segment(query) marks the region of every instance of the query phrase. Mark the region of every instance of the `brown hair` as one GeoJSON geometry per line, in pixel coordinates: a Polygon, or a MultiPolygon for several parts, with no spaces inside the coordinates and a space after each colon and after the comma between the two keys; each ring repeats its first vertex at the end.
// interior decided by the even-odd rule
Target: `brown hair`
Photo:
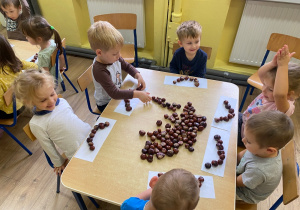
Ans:
{"type": "Polygon", "coordinates": [[[200,190],[198,181],[192,173],[183,169],[173,169],[161,176],[158,180],[156,184],[153,189],[151,197],[151,201],[155,209],[164,210],[172,209],[173,210],[191,210],[196,207],[199,200],[199,194],[200,190]]]}
{"type": "Polygon", "coordinates": [[[11,6],[9,5],[13,4],[15,8],[19,8],[21,4],[20,5],[20,0],[1,0],[1,6],[5,8],[8,6],[11,6]]]}
{"type": "Polygon", "coordinates": [[[185,38],[191,37],[192,38],[196,38],[200,37],[201,39],[202,29],[202,28],[200,24],[196,21],[186,21],[182,23],[180,23],[182,24],[178,27],[176,32],[177,32],[178,39],[181,41],[185,38]]]}
{"type": "Polygon", "coordinates": [[[98,21],[91,25],[88,31],[88,39],[91,47],[95,52],[98,48],[104,51],[108,51],[108,50],[117,46],[123,46],[124,42],[124,39],[120,32],[109,23],[110,22],[104,21],[98,21]]]}
{"type": "Polygon", "coordinates": [[[264,111],[254,115],[250,117],[247,121],[245,125],[246,129],[254,134],[257,143],[261,148],[272,147],[279,149],[283,147],[293,138],[294,132],[294,126],[292,120],[288,116],[283,113],[279,111],[271,110],[273,111],[264,111]]]}
{"type": "Polygon", "coordinates": [[[37,97],[36,92],[36,90],[46,85],[55,87],[54,77],[47,71],[43,70],[44,69],[39,70],[35,69],[31,69],[25,71],[18,76],[15,80],[12,86],[14,90],[16,98],[20,100],[26,107],[31,108],[35,105],[32,103],[33,99],[37,97]]]}
{"type": "Polygon", "coordinates": [[[7,74],[7,73],[4,68],[6,66],[7,66],[15,73],[20,72],[23,66],[21,61],[17,58],[10,44],[5,37],[1,34],[0,35],[0,50],[1,48],[0,57],[0,67],[5,74],[7,74]]]}
{"type": "Polygon", "coordinates": [[[35,40],[39,37],[41,37],[43,41],[47,41],[51,39],[51,38],[54,34],[54,40],[56,44],[56,46],[59,50],[61,55],[62,51],[62,45],[60,36],[56,29],[47,22],[43,17],[39,16],[31,16],[31,17],[27,19],[22,22],[21,23],[20,27],[22,31],[25,36],[28,36],[35,40]]]}

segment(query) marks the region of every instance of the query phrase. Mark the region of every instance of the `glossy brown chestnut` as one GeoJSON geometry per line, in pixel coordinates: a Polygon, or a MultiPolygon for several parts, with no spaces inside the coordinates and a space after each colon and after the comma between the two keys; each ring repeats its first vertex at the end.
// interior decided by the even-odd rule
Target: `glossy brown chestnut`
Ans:
{"type": "Polygon", "coordinates": [[[104,123],[105,127],[107,127],[111,124],[107,121],[104,123]]]}
{"type": "Polygon", "coordinates": [[[222,165],[223,164],[223,160],[221,159],[218,160],[218,165],[222,165]]]}
{"type": "Polygon", "coordinates": [[[174,154],[173,150],[169,149],[166,154],[168,155],[166,156],[172,157],[174,154]]]}
{"type": "Polygon", "coordinates": [[[196,82],[193,84],[197,87],[199,87],[199,84],[200,83],[196,82]]]}
{"type": "Polygon", "coordinates": [[[204,183],[204,178],[201,176],[199,176],[198,179],[198,181],[202,183],[203,181],[204,183]]]}
{"type": "Polygon", "coordinates": [[[151,136],[150,139],[153,143],[156,139],[156,137],[155,136],[151,136]]]}
{"type": "Polygon", "coordinates": [[[220,140],[221,138],[221,136],[217,134],[218,135],[214,135],[214,139],[216,140],[220,140]]]}
{"type": "Polygon", "coordinates": [[[104,123],[100,123],[98,124],[100,129],[104,129],[105,127],[104,123]]]}
{"type": "Polygon", "coordinates": [[[90,138],[92,138],[96,135],[94,133],[90,133],[89,137],[90,135],[90,138]]]}
{"type": "Polygon", "coordinates": [[[189,147],[188,149],[191,153],[192,151],[193,153],[194,149],[193,147],[189,147]]]}
{"type": "Polygon", "coordinates": [[[165,157],[165,154],[161,152],[157,152],[159,153],[156,153],[156,157],[159,159],[161,159],[165,157]]]}
{"type": "Polygon", "coordinates": [[[166,147],[167,143],[166,145],[166,142],[161,142],[161,146],[164,147],[166,147]]]}
{"type": "Polygon", "coordinates": [[[139,133],[140,136],[144,136],[146,132],[144,130],[140,130],[139,133]]]}
{"type": "Polygon", "coordinates": [[[226,100],[225,99],[223,103],[225,104],[223,105],[228,105],[228,101],[226,100]]]}
{"type": "Polygon", "coordinates": [[[218,161],[214,160],[212,160],[211,163],[211,165],[216,167],[217,165],[218,167],[218,161]]]}
{"type": "Polygon", "coordinates": [[[88,142],[92,142],[94,140],[91,138],[87,138],[86,142],[87,141],[88,142]]]}
{"type": "Polygon", "coordinates": [[[234,109],[230,108],[229,111],[229,113],[232,113],[230,114],[234,113],[234,109]]]}
{"type": "Polygon", "coordinates": [[[207,163],[209,162],[205,163],[205,167],[208,169],[212,168],[211,167],[211,163],[207,163]]]}
{"type": "Polygon", "coordinates": [[[93,151],[95,148],[95,146],[90,146],[90,150],[93,151]]]}
{"type": "Polygon", "coordinates": [[[178,154],[179,153],[179,149],[177,148],[173,148],[173,150],[174,154],[178,154]]]}
{"type": "MultiPolygon", "coordinates": [[[[147,154],[148,150],[146,149],[142,149],[142,153],[145,154],[147,154]]],[[[150,149],[149,148],[149,150],[150,150],[150,149]]]]}
{"type": "Polygon", "coordinates": [[[143,160],[145,160],[147,157],[147,155],[145,154],[141,154],[140,158],[143,160]]]}
{"type": "Polygon", "coordinates": [[[227,109],[230,109],[232,107],[230,106],[232,105],[229,104],[225,105],[226,110],[227,109]]]}
{"type": "Polygon", "coordinates": [[[150,138],[153,134],[152,132],[147,132],[147,134],[150,138]]]}
{"type": "Polygon", "coordinates": [[[93,142],[88,142],[89,147],[90,146],[93,146],[94,145],[93,142]]]}
{"type": "Polygon", "coordinates": [[[130,106],[128,107],[126,107],[126,111],[131,111],[132,109],[132,107],[130,106]]]}
{"type": "Polygon", "coordinates": [[[226,159],[225,158],[225,154],[222,154],[218,157],[222,160],[226,159]]]}

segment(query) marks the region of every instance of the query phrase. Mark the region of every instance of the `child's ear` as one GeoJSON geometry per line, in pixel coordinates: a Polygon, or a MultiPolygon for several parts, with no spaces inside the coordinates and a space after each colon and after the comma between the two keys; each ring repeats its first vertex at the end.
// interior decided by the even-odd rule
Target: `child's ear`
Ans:
{"type": "Polygon", "coordinates": [[[178,42],[178,43],[180,47],[182,47],[182,43],[179,39],[178,42]]]}
{"type": "Polygon", "coordinates": [[[36,40],[37,43],[41,43],[43,41],[42,37],[37,37],[36,40]]]}
{"type": "Polygon", "coordinates": [[[277,153],[278,151],[279,150],[273,147],[268,147],[267,149],[267,153],[271,154],[269,155],[277,153]]]}
{"type": "Polygon", "coordinates": [[[101,49],[96,49],[96,54],[97,56],[101,56],[102,54],[102,53],[101,49]]]}

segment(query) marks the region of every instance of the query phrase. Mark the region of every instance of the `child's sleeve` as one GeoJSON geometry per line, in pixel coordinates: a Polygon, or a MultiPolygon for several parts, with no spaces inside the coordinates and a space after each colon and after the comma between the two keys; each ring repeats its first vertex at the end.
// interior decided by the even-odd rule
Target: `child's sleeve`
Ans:
{"type": "Polygon", "coordinates": [[[22,66],[23,64],[22,70],[33,69],[37,69],[38,67],[36,63],[35,65],[35,63],[22,60],[22,66]]]}
{"type": "Polygon", "coordinates": [[[245,171],[242,175],[243,184],[247,187],[251,189],[253,189],[260,185],[261,184],[266,181],[266,178],[263,172],[256,168],[250,169],[249,168],[245,170],[245,171]]]}
{"type": "Polygon", "coordinates": [[[143,200],[136,197],[132,197],[128,199],[123,202],[121,206],[121,210],[128,210],[139,209],[143,209],[146,204],[149,201],[147,200],[143,200]]]}
{"type": "Polygon", "coordinates": [[[121,57],[120,56],[119,61],[120,61],[122,70],[123,70],[129,74],[133,77],[135,77],[135,74],[140,72],[136,70],[136,68],[127,62],[121,57]]]}
{"type": "Polygon", "coordinates": [[[178,54],[179,53],[175,52],[172,59],[170,63],[170,72],[173,73],[178,74],[180,73],[180,69],[179,60],[180,59],[178,54]]]}
{"type": "Polygon", "coordinates": [[[21,6],[22,4],[22,9],[21,20],[28,19],[26,18],[30,17],[31,11],[30,13],[30,8],[28,2],[25,0],[20,0],[21,6]]]}

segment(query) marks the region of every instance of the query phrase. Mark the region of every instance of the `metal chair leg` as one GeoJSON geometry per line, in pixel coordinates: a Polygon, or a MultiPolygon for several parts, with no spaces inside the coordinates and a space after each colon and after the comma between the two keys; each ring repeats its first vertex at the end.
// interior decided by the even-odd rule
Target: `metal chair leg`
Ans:
{"type": "Polygon", "coordinates": [[[83,210],[87,210],[87,208],[82,198],[81,194],[80,194],[76,192],[72,191],[73,194],[78,204],[80,209],[83,210]]]}
{"type": "Polygon", "coordinates": [[[255,88],[253,86],[250,92],[250,95],[252,95],[255,88]]]}
{"type": "Polygon", "coordinates": [[[78,91],[74,85],[73,84],[65,73],[63,73],[63,74],[68,81],[76,92],[77,94],[78,92],[78,91]]]}
{"type": "Polygon", "coordinates": [[[60,193],[60,176],[58,173],[57,178],[57,189],[56,193],[60,193]]]}
{"type": "Polygon", "coordinates": [[[242,109],[248,94],[250,87],[250,85],[248,84],[244,95],[240,106],[239,108],[239,112],[241,112],[242,109]]]}
{"type": "Polygon", "coordinates": [[[1,127],[7,134],[21,146],[29,155],[32,155],[32,152],[19,141],[11,132],[4,127],[1,127]]]}
{"type": "Polygon", "coordinates": [[[88,196],[88,197],[95,206],[97,208],[99,208],[100,207],[98,203],[92,198],[88,196]]]}

